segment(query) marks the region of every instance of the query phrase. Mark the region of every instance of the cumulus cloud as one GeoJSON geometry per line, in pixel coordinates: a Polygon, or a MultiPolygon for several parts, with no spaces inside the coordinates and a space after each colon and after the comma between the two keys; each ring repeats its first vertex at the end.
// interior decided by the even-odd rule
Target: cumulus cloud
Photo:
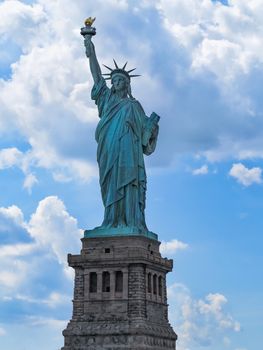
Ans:
{"type": "Polygon", "coordinates": [[[6,208],[2,207],[0,209],[0,237],[1,241],[0,258],[0,264],[1,268],[0,277],[0,296],[11,290],[15,290],[21,286],[29,275],[30,263],[26,259],[36,251],[36,246],[32,243],[29,235],[26,229],[26,225],[22,211],[16,206],[14,205],[6,208]]]}
{"type": "Polygon", "coordinates": [[[50,196],[39,202],[36,212],[32,215],[27,227],[29,233],[39,245],[48,250],[51,250],[60,264],[63,264],[66,272],[70,273],[67,264],[66,258],[69,251],[78,252],[79,246],[79,241],[83,230],[78,229],[77,220],[68,213],[63,202],[57,196],[50,196]]]}
{"type": "Polygon", "coordinates": [[[14,224],[23,227],[25,227],[24,221],[24,217],[23,213],[20,208],[15,205],[13,205],[6,208],[4,207],[0,207],[0,218],[2,219],[1,222],[5,219],[13,221],[14,224]]]}
{"type": "Polygon", "coordinates": [[[190,0],[191,4],[187,3],[183,4],[179,1],[170,2],[166,0],[161,0],[158,5],[160,10],[165,15],[164,22],[165,26],[175,37],[179,41],[181,45],[192,50],[192,69],[200,69],[209,70],[215,74],[220,81],[226,83],[244,73],[248,73],[257,63],[262,65],[263,59],[262,52],[258,52],[258,48],[262,42],[261,35],[263,28],[261,19],[258,15],[258,11],[262,10],[262,2],[257,0],[252,2],[248,5],[242,1],[228,1],[228,6],[225,6],[219,2],[214,2],[206,0],[197,1],[195,0],[190,0]]]}
{"type": "MultiPolygon", "coordinates": [[[[55,181],[69,181],[73,179],[85,181],[96,175],[94,130],[98,119],[96,109],[89,96],[92,83],[79,32],[84,13],[88,10],[97,14],[98,35],[94,39],[100,61],[109,65],[113,57],[124,62],[127,58],[131,67],[137,66],[144,77],[133,82],[134,91],[149,114],[153,109],[163,116],[157,157],[151,157],[150,164],[167,165],[177,154],[198,153],[213,161],[228,157],[262,157],[262,103],[260,98],[263,57],[258,47],[262,47],[263,27],[260,12],[262,5],[257,0],[252,5],[231,1],[227,7],[218,2],[193,0],[186,4],[179,1],[162,0],[155,2],[99,1],[89,5],[84,1],[73,2],[66,0],[56,2],[39,0],[29,4],[13,0],[2,2],[0,6],[1,21],[0,34],[2,39],[14,44],[18,49],[10,67],[9,79],[0,79],[0,132],[17,132],[28,142],[30,160],[28,164],[26,183],[35,184],[30,173],[37,177],[37,168],[42,167],[50,170],[55,181]],[[155,29],[155,37],[151,36],[153,25],[155,29]],[[114,30],[109,31],[114,22],[114,30]],[[123,28],[125,22],[125,34],[123,28]]],[[[8,161],[5,166],[15,166],[20,155],[17,151],[12,151],[15,158],[8,161]]]]}
{"type": "Polygon", "coordinates": [[[249,186],[255,183],[259,184],[262,183],[262,169],[258,167],[254,167],[250,169],[246,168],[242,163],[236,163],[232,165],[232,167],[229,172],[229,175],[235,178],[237,181],[245,186],[249,186]]]}
{"type": "MultiPolygon", "coordinates": [[[[85,181],[91,177],[98,175],[94,165],[84,157],[85,153],[89,154],[91,148],[95,149],[92,133],[95,116],[95,108],[90,106],[88,95],[90,86],[84,81],[85,69],[88,64],[81,49],[82,45],[79,33],[75,33],[75,27],[74,18],[67,21],[60,19],[66,17],[58,9],[64,7],[65,3],[60,2],[57,8],[48,2],[41,2],[30,5],[24,4],[18,1],[5,1],[1,5],[0,10],[5,20],[3,25],[4,37],[20,46],[23,53],[12,65],[12,75],[10,80],[2,80],[0,84],[1,96],[1,115],[6,117],[1,121],[4,129],[5,120],[9,120],[8,124],[11,129],[18,130],[27,141],[30,147],[28,152],[31,161],[29,167],[43,167],[55,172],[64,172],[65,176],[85,181]],[[6,25],[8,21],[22,27],[17,36],[13,36],[14,25],[6,25]],[[68,33],[65,37],[63,28],[68,33]]],[[[36,183],[31,171],[27,171],[24,187],[30,190],[32,185],[36,183]]],[[[75,10],[73,5],[71,16],[75,10]]]]}
{"type": "Polygon", "coordinates": [[[22,156],[22,152],[17,149],[18,148],[12,147],[14,148],[1,149],[0,152],[0,169],[6,169],[16,165],[16,166],[19,165],[20,166],[22,156]]]}
{"type": "Polygon", "coordinates": [[[206,165],[204,165],[199,168],[193,170],[192,173],[194,175],[204,175],[208,173],[208,166],[206,165]]]}
{"type": "Polygon", "coordinates": [[[31,164],[33,160],[30,151],[24,153],[15,147],[10,147],[12,148],[8,148],[0,149],[0,170],[4,170],[15,166],[21,169],[25,176],[23,187],[28,190],[29,193],[31,193],[32,188],[38,181],[35,175],[29,171],[32,164],[31,164]]]}
{"type": "MultiPolygon", "coordinates": [[[[194,117],[190,120],[187,116],[187,105],[182,113],[184,117],[182,125],[193,123],[196,129],[183,132],[183,136],[196,141],[200,137],[195,147],[210,160],[220,160],[230,157],[245,157],[257,156],[262,158],[262,135],[256,128],[262,129],[262,102],[258,97],[260,86],[259,81],[263,71],[263,56],[259,49],[262,45],[263,22],[258,14],[262,9],[262,1],[254,1],[249,4],[242,1],[228,1],[228,6],[224,6],[219,2],[193,0],[184,4],[180,1],[172,1],[162,0],[158,2],[158,7],[163,16],[164,26],[181,46],[181,54],[189,63],[188,72],[184,71],[188,64],[180,63],[179,78],[185,81],[188,104],[191,97],[191,91],[196,89],[196,78],[199,82],[199,92],[195,91],[196,100],[192,102],[192,113],[194,117]],[[200,126],[206,127],[203,136],[195,123],[196,117],[200,126]],[[205,107],[202,112],[199,105],[200,97],[205,107]],[[209,91],[208,81],[217,84],[217,90],[212,84],[209,91]],[[201,95],[207,85],[206,96],[201,95]],[[220,98],[215,97],[219,92],[220,98]],[[207,114],[206,118],[202,113],[207,114]]],[[[176,87],[180,90],[181,86],[176,87]]]]}
{"type": "Polygon", "coordinates": [[[185,285],[178,283],[168,286],[168,294],[170,302],[170,319],[175,325],[175,329],[180,336],[178,339],[178,349],[181,350],[203,347],[207,347],[212,348],[215,343],[217,345],[225,340],[222,340],[227,337],[230,341],[232,332],[240,332],[240,325],[227,310],[227,300],[224,295],[217,293],[210,293],[203,299],[193,299],[189,290],[185,285]]]}
{"type": "Polygon", "coordinates": [[[0,5],[0,11],[2,20],[0,26],[0,33],[4,34],[8,31],[12,32],[12,28],[18,31],[18,37],[22,38],[23,35],[30,29],[31,25],[41,22],[44,18],[44,14],[42,6],[38,4],[34,4],[30,6],[20,1],[15,0],[3,1],[0,5]],[[24,31],[21,34],[21,29],[24,31]]]}
{"type": "Polygon", "coordinates": [[[216,320],[217,321],[220,328],[227,328],[232,329],[237,332],[241,331],[240,330],[240,325],[238,322],[234,321],[232,317],[229,315],[225,315],[223,312],[223,307],[227,302],[227,300],[225,296],[221,294],[217,293],[213,294],[209,293],[205,298],[205,302],[204,300],[199,300],[198,303],[198,307],[200,314],[207,315],[212,315],[216,320]]]}
{"type": "Polygon", "coordinates": [[[188,244],[185,243],[175,239],[173,239],[173,240],[165,242],[166,241],[162,241],[160,247],[160,252],[163,254],[174,254],[179,250],[183,250],[188,248],[188,244]]]}
{"type": "Polygon", "coordinates": [[[0,258],[1,258],[8,257],[6,258],[15,257],[20,257],[28,255],[34,251],[37,250],[38,246],[36,244],[30,243],[19,243],[21,244],[16,244],[2,245],[1,247],[0,254],[0,258]]]}
{"type": "MultiPolygon", "coordinates": [[[[18,293],[26,281],[28,284],[39,277],[42,273],[43,268],[39,266],[45,263],[48,265],[50,257],[63,267],[64,272],[71,278],[72,273],[67,266],[67,252],[78,253],[80,248],[80,240],[82,232],[78,227],[77,220],[68,213],[63,202],[58,198],[54,196],[50,196],[40,201],[36,210],[32,215],[29,221],[25,221],[24,216],[20,208],[14,205],[7,208],[0,208],[0,230],[1,240],[0,261],[1,271],[0,276],[1,294],[8,295],[9,291],[15,291],[18,293]],[[36,266],[32,270],[32,264],[36,266]]],[[[45,303],[53,304],[58,298],[58,294],[51,294],[45,303]]]]}
{"type": "MultiPolygon", "coordinates": [[[[58,197],[50,196],[39,202],[37,207],[29,220],[25,220],[23,213],[16,205],[0,208],[0,236],[1,240],[0,259],[0,290],[1,322],[16,324],[18,319],[23,320],[23,324],[43,328],[62,330],[66,324],[64,320],[70,318],[73,280],[73,269],[69,270],[67,266],[67,253],[80,253],[80,239],[82,232],[78,227],[77,220],[69,214],[63,202],[58,197]],[[10,309],[15,311],[10,313],[10,309]]],[[[0,328],[0,335],[4,335],[4,331],[0,328]]]]}

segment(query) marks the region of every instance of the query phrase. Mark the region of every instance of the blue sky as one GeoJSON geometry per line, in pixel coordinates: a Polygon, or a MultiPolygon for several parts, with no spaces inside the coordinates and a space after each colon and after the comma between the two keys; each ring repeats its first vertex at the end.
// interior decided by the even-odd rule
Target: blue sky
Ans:
{"type": "Polygon", "coordinates": [[[93,228],[102,222],[103,210],[99,191],[94,132],[98,120],[96,108],[90,98],[92,83],[79,29],[87,15],[96,16],[97,35],[94,40],[100,62],[110,66],[114,57],[121,64],[129,61],[128,68],[136,67],[141,77],[132,81],[133,95],[140,101],[148,116],[153,110],[161,116],[158,146],[154,154],[146,159],[148,179],[146,218],[148,227],[159,235],[163,255],[174,259],[174,270],[168,277],[169,288],[170,320],[179,336],[178,350],[256,350],[261,348],[263,317],[262,296],[263,292],[262,217],[263,119],[262,110],[263,54],[261,49],[263,42],[262,0],[232,0],[226,1],[196,0],[155,0],[151,1],[99,0],[95,2],[60,0],[30,1],[6,0],[0,2],[0,215],[0,348],[6,350],[58,350],[63,344],[62,331],[71,315],[73,276],[66,262],[67,253],[79,253],[82,229],[93,228]]]}

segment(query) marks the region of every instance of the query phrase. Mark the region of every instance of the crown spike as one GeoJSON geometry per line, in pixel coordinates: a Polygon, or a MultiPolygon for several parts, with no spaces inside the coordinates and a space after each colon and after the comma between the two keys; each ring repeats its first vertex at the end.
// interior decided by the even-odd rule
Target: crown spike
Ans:
{"type": "Polygon", "coordinates": [[[127,73],[130,73],[136,69],[135,67],[134,69],[130,69],[132,70],[127,71],[127,73]]]}
{"type": "Polygon", "coordinates": [[[113,59],[116,69],[120,69],[119,68],[115,60],[116,59],[113,59]]]}
{"type": "Polygon", "coordinates": [[[142,75],[134,74],[130,74],[132,75],[128,74],[132,72],[137,68],[134,68],[130,70],[126,71],[125,69],[128,63],[128,62],[125,63],[123,67],[124,68],[120,68],[116,62],[114,58],[113,60],[115,67],[116,68],[111,68],[108,66],[104,64],[102,65],[106,68],[111,72],[102,74],[104,76],[108,76],[104,79],[107,80],[113,79],[112,78],[115,73],[116,74],[123,74],[129,79],[133,77],[138,77],[142,75]]]}
{"type": "Polygon", "coordinates": [[[113,71],[113,69],[104,64],[102,65],[111,71],[113,71]]]}

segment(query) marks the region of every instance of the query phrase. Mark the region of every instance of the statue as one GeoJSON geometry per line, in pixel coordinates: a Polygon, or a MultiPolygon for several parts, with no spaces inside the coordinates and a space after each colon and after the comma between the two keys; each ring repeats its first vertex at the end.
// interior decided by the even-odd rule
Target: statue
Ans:
{"type": "Polygon", "coordinates": [[[153,113],[147,118],[141,105],[132,95],[130,82],[132,77],[139,76],[130,74],[135,69],[125,70],[127,62],[121,69],[114,60],[114,68],[106,67],[110,72],[106,74],[102,74],[96,55],[94,45],[91,40],[92,36],[96,34],[96,30],[92,25],[95,19],[89,18],[85,22],[85,27],[81,28],[81,33],[84,37],[84,42],[86,50],[86,55],[89,59],[91,73],[94,81],[91,97],[96,103],[100,120],[97,126],[95,137],[98,144],[97,155],[101,192],[105,210],[103,224],[94,230],[85,230],[85,236],[100,235],[130,235],[141,234],[156,239],[157,236],[148,230],[145,221],[145,215],[146,175],[143,154],[149,155],[154,152],[157,140],[159,115],[153,113]],[[107,79],[111,80],[111,88],[107,87],[106,83],[107,79]],[[102,77],[107,74],[107,78],[102,77]]]}

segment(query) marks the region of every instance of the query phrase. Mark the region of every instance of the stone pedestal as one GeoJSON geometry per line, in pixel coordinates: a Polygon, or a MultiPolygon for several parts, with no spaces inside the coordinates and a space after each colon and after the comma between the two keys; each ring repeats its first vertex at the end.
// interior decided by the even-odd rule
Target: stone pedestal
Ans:
{"type": "Polygon", "coordinates": [[[175,349],[176,335],[169,323],[167,313],[168,309],[166,287],[166,274],[172,270],[173,261],[161,257],[159,250],[159,242],[142,236],[83,238],[81,255],[68,255],[69,265],[75,269],[75,281],[73,305],[73,316],[63,333],[65,340],[65,344],[62,350],[122,350],[126,349],[135,350],[161,350],[175,349]]]}

